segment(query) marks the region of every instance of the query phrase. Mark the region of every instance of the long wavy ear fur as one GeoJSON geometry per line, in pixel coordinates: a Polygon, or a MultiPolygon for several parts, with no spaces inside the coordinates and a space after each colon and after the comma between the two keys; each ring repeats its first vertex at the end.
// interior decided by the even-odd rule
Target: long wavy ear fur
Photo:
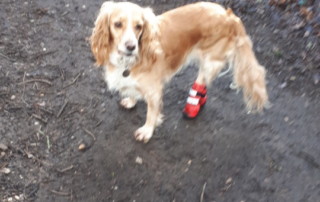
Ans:
{"type": "Polygon", "coordinates": [[[111,39],[109,31],[109,16],[114,4],[114,2],[106,2],[102,4],[102,5],[97,18],[95,22],[95,25],[93,29],[92,34],[90,38],[91,50],[96,60],[96,64],[97,66],[101,66],[105,64],[108,59],[109,55],[111,39]]]}
{"type": "Polygon", "coordinates": [[[151,8],[144,8],[143,12],[144,22],[145,24],[142,35],[140,39],[141,53],[142,54],[144,58],[148,58],[154,61],[157,59],[156,55],[160,53],[161,50],[160,47],[158,39],[158,28],[156,20],[156,17],[151,8]]]}

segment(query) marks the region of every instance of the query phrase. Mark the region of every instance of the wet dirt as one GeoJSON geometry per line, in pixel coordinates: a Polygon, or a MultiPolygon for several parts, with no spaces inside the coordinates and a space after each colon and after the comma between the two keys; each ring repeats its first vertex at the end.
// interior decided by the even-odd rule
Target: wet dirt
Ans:
{"type": "MultiPolygon", "coordinates": [[[[310,8],[314,9],[314,21],[308,23],[299,13],[298,8],[270,6],[268,1],[216,1],[232,8],[237,15],[241,17],[254,43],[254,48],[259,60],[267,69],[268,90],[272,107],[261,114],[247,114],[241,94],[230,89],[231,76],[227,75],[214,81],[209,90],[209,98],[205,108],[197,119],[190,121],[182,119],[181,113],[189,88],[196,76],[196,68],[189,67],[175,76],[165,90],[164,101],[165,121],[148,144],[143,144],[134,140],[133,133],[144,122],[146,107],[142,101],[133,110],[127,111],[118,106],[119,96],[107,91],[101,69],[95,68],[87,39],[91,32],[95,18],[102,1],[47,0],[36,1],[1,0],[0,5],[0,186],[0,201],[163,201],[239,201],[281,201],[314,202],[320,199],[320,96],[319,79],[320,75],[319,32],[319,1],[311,1],[310,8]]],[[[151,6],[157,14],[192,1],[166,1],[142,0],[134,2],[144,6],[151,6]]]]}

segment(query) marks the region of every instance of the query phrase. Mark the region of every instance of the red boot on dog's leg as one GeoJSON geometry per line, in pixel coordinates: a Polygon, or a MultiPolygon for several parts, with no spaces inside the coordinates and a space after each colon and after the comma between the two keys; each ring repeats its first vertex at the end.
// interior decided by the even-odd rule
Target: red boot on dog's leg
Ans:
{"type": "Polygon", "coordinates": [[[185,118],[193,119],[194,118],[199,114],[201,107],[205,104],[207,99],[207,94],[206,96],[207,91],[206,86],[202,84],[199,84],[195,82],[189,92],[189,98],[188,96],[187,102],[183,111],[183,114],[185,118]]]}

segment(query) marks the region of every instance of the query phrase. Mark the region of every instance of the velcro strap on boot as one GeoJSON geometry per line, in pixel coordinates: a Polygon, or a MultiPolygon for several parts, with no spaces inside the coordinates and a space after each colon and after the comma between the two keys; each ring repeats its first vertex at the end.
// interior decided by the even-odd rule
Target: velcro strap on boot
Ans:
{"type": "Polygon", "coordinates": [[[203,93],[201,93],[193,89],[190,89],[189,94],[189,95],[194,97],[197,96],[204,97],[207,95],[203,93]]]}
{"type": "Polygon", "coordinates": [[[198,105],[200,100],[200,98],[194,97],[188,97],[187,99],[187,103],[193,105],[198,105]]]}

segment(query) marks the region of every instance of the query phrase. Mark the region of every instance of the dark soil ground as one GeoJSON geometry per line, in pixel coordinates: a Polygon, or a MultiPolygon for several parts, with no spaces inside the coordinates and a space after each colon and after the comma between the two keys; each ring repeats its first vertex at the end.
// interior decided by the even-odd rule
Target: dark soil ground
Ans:
{"type": "MultiPolygon", "coordinates": [[[[96,15],[102,1],[48,0],[1,0],[0,5],[0,201],[113,201],[118,202],[137,201],[238,202],[270,201],[289,202],[320,202],[320,59],[319,36],[320,12],[319,1],[300,1],[287,5],[270,5],[268,1],[218,1],[226,6],[230,6],[243,20],[252,38],[259,62],[267,68],[268,89],[272,106],[262,114],[246,114],[241,94],[229,89],[231,78],[227,76],[217,79],[209,90],[209,100],[201,115],[195,120],[189,121],[182,119],[181,113],[190,86],[196,75],[196,68],[191,67],[175,76],[165,91],[164,102],[165,121],[147,145],[134,141],[133,132],[144,122],[146,109],[142,101],[134,110],[126,111],[118,106],[119,97],[108,92],[100,69],[94,68],[92,55],[86,38],[90,35],[96,15]],[[303,5],[314,13],[311,20],[299,12],[303,5]],[[81,144],[85,147],[81,152],[78,148],[81,144]]],[[[158,14],[169,9],[191,2],[186,0],[174,1],[139,0],[134,2],[153,7],[158,14]]]]}

